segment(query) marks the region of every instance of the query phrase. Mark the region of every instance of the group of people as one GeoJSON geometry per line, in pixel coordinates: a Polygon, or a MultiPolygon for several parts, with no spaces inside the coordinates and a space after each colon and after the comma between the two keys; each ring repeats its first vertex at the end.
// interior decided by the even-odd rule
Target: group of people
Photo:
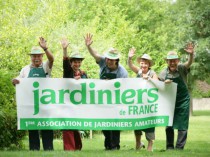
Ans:
{"type": "MultiPolygon", "coordinates": [[[[189,68],[193,61],[194,46],[192,43],[188,43],[185,50],[189,55],[188,61],[183,64],[179,63],[179,58],[176,52],[172,51],[169,51],[165,59],[168,66],[158,75],[151,68],[153,64],[152,58],[147,54],[143,54],[142,56],[137,58],[137,67],[132,60],[136,50],[135,48],[131,48],[128,53],[128,57],[127,64],[132,71],[136,73],[136,77],[146,79],[154,79],[162,81],[168,84],[172,82],[177,83],[177,90],[174,115],[173,126],[166,127],[166,149],[184,149],[187,138],[187,133],[189,121],[189,117],[190,97],[187,89],[186,80],[189,68]],[[178,136],[175,146],[174,143],[174,129],[178,129],[178,136]]],[[[39,46],[32,47],[30,54],[31,59],[31,63],[22,69],[18,77],[12,80],[13,86],[21,82],[17,78],[50,77],[54,60],[52,53],[48,49],[46,41],[43,37],[40,37],[39,42],[39,46]],[[48,60],[43,63],[43,54],[46,54],[48,60]]],[[[99,77],[107,80],[119,78],[128,78],[128,72],[120,63],[120,54],[118,50],[114,48],[110,48],[103,56],[91,47],[93,42],[91,34],[87,34],[84,39],[87,48],[92,57],[93,57],[100,68],[99,77]]],[[[69,58],[67,51],[69,43],[67,39],[63,39],[61,43],[63,50],[63,78],[86,79],[88,78],[87,73],[80,69],[84,57],[78,52],[72,53],[69,58]]],[[[63,130],[63,140],[64,150],[82,150],[82,142],[80,132],[77,130],[63,130]]],[[[103,134],[105,138],[104,143],[105,150],[120,150],[120,130],[102,130],[103,134]]],[[[145,135],[148,142],[147,151],[153,151],[153,143],[155,139],[155,128],[148,128],[150,129],[136,130],[134,131],[136,142],[136,149],[146,148],[143,142],[141,142],[142,131],[145,132],[145,135]]],[[[43,146],[44,150],[53,150],[53,130],[42,130],[40,131],[42,138],[43,146]]],[[[40,137],[38,130],[29,130],[29,150],[40,150],[40,137]]]]}

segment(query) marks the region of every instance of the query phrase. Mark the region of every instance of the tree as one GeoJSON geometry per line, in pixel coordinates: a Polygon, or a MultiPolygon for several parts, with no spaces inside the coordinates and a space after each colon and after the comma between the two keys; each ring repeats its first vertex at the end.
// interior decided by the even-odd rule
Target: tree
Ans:
{"type": "Polygon", "coordinates": [[[25,131],[18,131],[17,128],[17,116],[16,118],[17,113],[16,108],[14,96],[15,96],[15,91],[13,86],[11,82],[11,74],[6,71],[7,70],[1,69],[0,72],[0,80],[1,78],[0,87],[0,98],[1,96],[0,103],[0,122],[1,120],[0,127],[1,132],[0,139],[0,147],[1,149],[10,148],[8,149],[22,148],[23,144],[22,145],[22,140],[25,135],[25,131]]]}

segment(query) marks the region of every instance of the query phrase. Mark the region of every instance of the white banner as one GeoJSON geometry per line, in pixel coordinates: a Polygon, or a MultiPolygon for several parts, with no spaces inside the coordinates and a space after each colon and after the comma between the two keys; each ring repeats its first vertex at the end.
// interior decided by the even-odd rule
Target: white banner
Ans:
{"type": "Polygon", "coordinates": [[[20,84],[16,85],[17,115],[18,113],[18,129],[23,130],[65,129],[94,130],[133,130],[149,128],[159,126],[171,126],[173,122],[174,109],[175,103],[177,86],[175,83],[165,84],[162,82],[154,80],[146,80],[139,78],[113,79],[113,80],[85,79],[76,80],[74,79],[52,78],[25,78],[20,80],[20,84]]]}

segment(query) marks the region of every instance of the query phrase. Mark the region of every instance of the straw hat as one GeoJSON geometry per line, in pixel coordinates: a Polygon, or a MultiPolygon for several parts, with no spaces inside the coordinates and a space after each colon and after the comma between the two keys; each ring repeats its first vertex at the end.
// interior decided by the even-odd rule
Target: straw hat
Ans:
{"type": "Polygon", "coordinates": [[[149,61],[150,67],[154,64],[153,63],[151,56],[150,58],[150,55],[146,54],[141,55],[143,56],[137,58],[137,61],[140,62],[142,60],[140,59],[148,60],[149,61]]]}
{"type": "Polygon", "coordinates": [[[178,54],[177,56],[177,52],[171,51],[169,52],[168,53],[166,57],[167,60],[175,59],[179,59],[178,54]]]}
{"type": "Polygon", "coordinates": [[[39,46],[33,46],[30,53],[28,54],[31,55],[36,55],[41,54],[45,54],[41,49],[39,46]]]}
{"type": "Polygon", "coordinates": [[[73,52],[70,56],[70,59],[76,58],[74,59],[79,59],[83,60],[85,58],[78,52],[74,53],[73,52]]]}
{"type": "Polygon", "coordinates": [[[120,58],[120,54],[119,54],[118,50],[114,49],[115,48],[111,48],[105,53],[105,57],[109,59],[119,59],[120,58]]]}

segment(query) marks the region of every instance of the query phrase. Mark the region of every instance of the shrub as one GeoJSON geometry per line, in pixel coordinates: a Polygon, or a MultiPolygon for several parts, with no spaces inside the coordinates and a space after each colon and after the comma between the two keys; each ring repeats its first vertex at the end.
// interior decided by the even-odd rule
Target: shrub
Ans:
{"type": "Polygon", "coordinates": [[[12,73],[10,73],[3,69],[1,69],[0,72],[0,119],[0,128],[1,132],[0,137],[0,149],[9,149],[22,148],[22,143],[21,141],[22,139],[25,135],[25,131],[18,131],[17,128],[17,117],[16,106],[14,96],[15,98],[15,89],[12,84],[11,82],[12,76],[13,78],[12,73]]]}

